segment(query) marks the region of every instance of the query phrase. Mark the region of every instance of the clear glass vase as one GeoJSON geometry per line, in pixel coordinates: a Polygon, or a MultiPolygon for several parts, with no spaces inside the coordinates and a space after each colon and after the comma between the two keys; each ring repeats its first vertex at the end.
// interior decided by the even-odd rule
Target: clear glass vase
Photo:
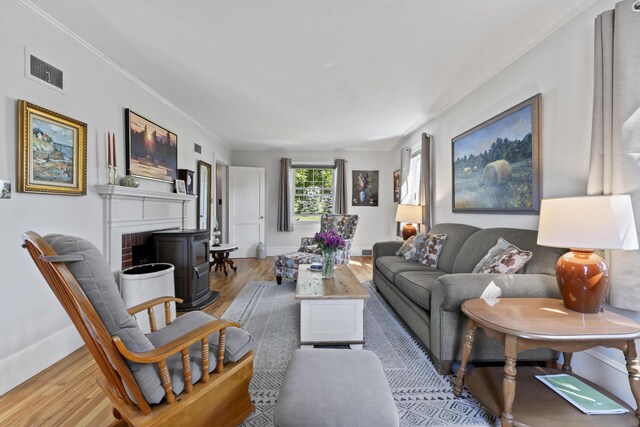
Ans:
{"type": "Polygon", "coordinates": [[[323,259],[322,278],[332,278],[334,273],[335,255],[335,251],[323,251],[323,259]]]}

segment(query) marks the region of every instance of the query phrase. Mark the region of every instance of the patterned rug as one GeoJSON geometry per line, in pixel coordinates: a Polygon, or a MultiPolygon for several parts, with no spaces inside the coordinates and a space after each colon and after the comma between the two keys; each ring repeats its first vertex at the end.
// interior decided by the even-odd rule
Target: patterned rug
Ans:
{"type": "MultiPolygon", "coordinates": [[[[365,348],[374,352],[381,360],[398,409],[402,426],[449,426],[456,425],[479,426],[495,425],[497,421],[465,390],[461,399],[452,394],[452,378],[438,374],[425,351],[370,283],[364,283],[371,296],[365,303],[364,318],[365,348]]],[[[299,305],[294,299],[295,282],[285,281],[280,287],[274,282],[252,282],[247,284],[222,317],[241,323],[255,338],[255,350],[254,373],[250,388],[250,393],[257,410],[242,424],[247,427],[273,426],[273,413],[286,367],[299,341],[299,305]]]]}

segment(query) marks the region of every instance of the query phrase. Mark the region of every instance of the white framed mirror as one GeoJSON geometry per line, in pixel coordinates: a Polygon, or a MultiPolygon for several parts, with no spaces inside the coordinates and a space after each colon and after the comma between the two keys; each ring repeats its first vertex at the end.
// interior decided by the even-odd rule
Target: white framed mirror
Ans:
{"type": "Polygon", "coordinates": [[[203,161],[198,161],[198,182],[198,216],[197,220],[198,224],[198,229],[211,229],[211,219],[212,181],[212,165],[203,161]]]}

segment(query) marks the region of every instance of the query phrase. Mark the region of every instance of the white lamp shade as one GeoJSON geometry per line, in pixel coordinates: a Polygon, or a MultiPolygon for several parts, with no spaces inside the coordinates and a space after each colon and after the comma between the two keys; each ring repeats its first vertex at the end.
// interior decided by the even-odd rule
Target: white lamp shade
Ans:
{"type": "Polygon", "coordinates": [[[422,206],[416,205],[409,205],[399,204],[397,209],[395,221],[399,222],[414,223],[422,223],[422,206]]]}
{"type": "Polygon", "coordinates": [[[626,195],[612,195],[610,196],[592,196],[551,199],[542,199],[537,244],[544,246],[583,249],[611,249],[633,250],[638,249],[638,240],[630,196],[626,195]]]}

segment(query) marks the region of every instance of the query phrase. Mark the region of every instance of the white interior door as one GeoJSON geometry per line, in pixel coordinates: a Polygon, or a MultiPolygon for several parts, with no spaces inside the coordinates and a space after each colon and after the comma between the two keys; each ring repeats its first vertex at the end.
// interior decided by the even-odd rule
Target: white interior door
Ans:
{"type": "Polygon", "coordinates": [[[242,258],[256,256],[257,245],[265,240],[265,169],[261,167],[245,167],[229,166],[229,242],[237,244],[239,249],[229,255],[242,258]]]}

